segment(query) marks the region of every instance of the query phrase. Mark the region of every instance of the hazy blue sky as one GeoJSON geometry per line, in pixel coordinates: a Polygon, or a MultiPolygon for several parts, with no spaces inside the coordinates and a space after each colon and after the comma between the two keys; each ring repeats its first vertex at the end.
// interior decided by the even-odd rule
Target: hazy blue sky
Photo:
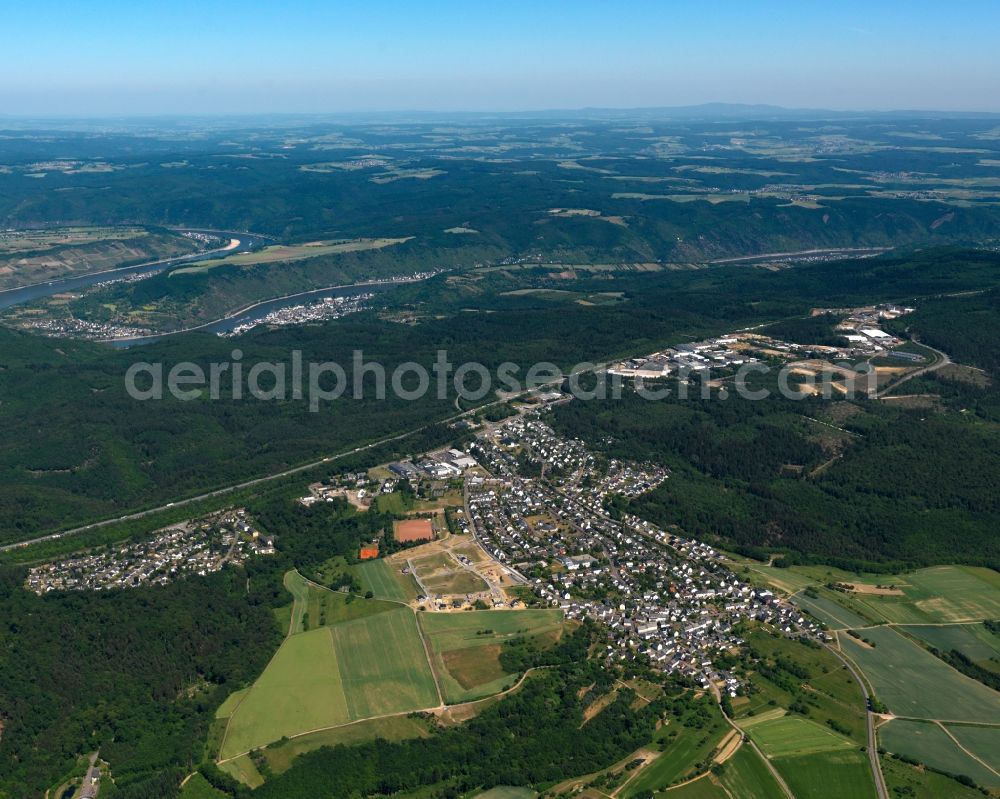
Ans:
{"type": "Polygon", "coordinates": [[[121,0],[0,0],[0,114],[93,114],[210,112],[399,110],[487,110],[678,105],[717,101],[860,109],[920,108],[1000,111],[1000,2],[994,0],[927,1],[921,0],[761,0],[688,2],[684,0],[586,0],[396,1],[121,0]]]}

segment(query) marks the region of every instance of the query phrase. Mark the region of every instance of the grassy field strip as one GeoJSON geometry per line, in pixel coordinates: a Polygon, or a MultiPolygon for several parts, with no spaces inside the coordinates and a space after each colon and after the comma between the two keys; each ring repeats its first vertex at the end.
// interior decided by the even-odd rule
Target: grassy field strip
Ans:
{"type": "Polygon", "coordinates": [[[758,744],[768,758],[774,758],[786,755],[800,755],[855,747],[852,742],[837,733],[810,720],[796,716],[785,716],[779,719],[771,719],[762,724],[751,727],[750,733],[754,742],[758,744]]]}
{"type": "Polygon", "coordinates": [[[783,708],[778,707],[772,710],[757,714],[753,716],[738,720],[734,723],[745,731],[748,731],[761,724],[781,718],[787,715],[787,711],[783,708]]]}
{"type": "Polygon", "coordinates": [[[438,672],[436,668],[431,646],[429,642],[418,617],[415,617],[415,624],[418,637],[419,637],[429,670],[431,675],[438,700],[441,706],[446,705],[446,700],[445,695],[442,690],[441,683],[438,672]]]}
{"type": "Polygon", "coordinates": [[[218,764],[218,767],[238,781],[252,788],[256,788],[264,783],[264,779],[247,753],[218,764]]]}
{"type": "Polygon", "coordinates": [[[303,617],[308,607],[308,586],[305,580],[298,572],[293,570],[286,573],[283,579],[283,586],[293,595],[293,603],[289,628],[286,635],[291,635],[302,631],[303,625],[303,617]]]}
{"type": "Polygon", "coordinates": [[[249,691],[249,687],[232,692],[217,710],[215,714],[215,719],[225,719],[231,717],[243,700],[249,691]]]}
{"type": "Polygon", "coordinates": [[[942,721],[995,723],[1000,717],[1000,694],[962,674],[889,627],[867,629],[862,635],[874,643],[874,647],[858,642],[850,636],[841,636],[842,648],[865,675],[874,688],[877,697],[887,705],[894,715],[942,721]]]}
{"type": "MultiPolygon", "coordinates": [[[[291,570],[283,576],[283,586],[293,594],[293,603],[290,622],[286,638],[296,633],[296,627],[301,627],[302,615],[304,608],[306,592],[305,580],[297,571],[291,570]],[[295,615],[298,607],[298,616],[295,615]]],[[[216,712],[215,719],[229,718],[220,748],[220,758],[224,757],[221,753],[226,749],[233,718],[251,692],[253,686],[235,692],[228,697],[216,712]]],[[[278,657],[281,650],[280,646],[265,668],[265,672],[278,657]]]]}
{"type": "Polygon", "coordinates": [[[220,751],[220,759],[225,760],[304,730],[353,721],[341,677],[341,665],[327,629],[320,628],[288,637],[230,719],[220,751]]]}
{"type": "MultiPolygon", "coordinates": [[[[413,611],[406,607],[370,614],[369,600],[357,599],[359,618],[302,632],[302,619],[309,605],[311,592],[328,591],[291,570],[285,577],[285,586],[294,596],[292,619],[287,637],[253,686],[223,703],[230,716],[219,752],[220,763],[230,761],[249,751],[285,737],[290,738],[308,732],[337,727],[361,719],[429,709],[441,703],[427,686],[436,685],[413,611]],[[388,700],[379,705],[378,694],[384,694],[388,700]]],[[[328,592],[340,598],[339,592],[328,592]]]]}

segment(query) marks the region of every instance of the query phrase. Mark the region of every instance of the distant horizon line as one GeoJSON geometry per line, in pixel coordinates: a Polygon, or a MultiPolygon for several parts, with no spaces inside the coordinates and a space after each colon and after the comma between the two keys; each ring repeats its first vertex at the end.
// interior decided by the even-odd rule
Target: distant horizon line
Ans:
{"type": "Polygon", "coordinates": [[[704,118],[715,116],[727,119],[744,118],[749,114],[803,118],[828,116],[843,117],[894,117],[985,118],[1000,117],[1000,110],[920,108],[833,108],[781,105],[765,103],[738,103],[712,101],[703,103],[679,105],[553,107],[530,109],[448,109],[444,110],[408,108],[279,111],[275,110],[253,111],[224,111],[206,112],[186,111],[69,113],[38,113],[0,112],[0,120],[37,121],[162,120],[166,119],[187,120],[276,118],[304,117],[313,118],[401,116],[426,117],[556,116],[604,115],[610,117],[665,115],[680,115],[691,118],[702,114],[704,118]]]}

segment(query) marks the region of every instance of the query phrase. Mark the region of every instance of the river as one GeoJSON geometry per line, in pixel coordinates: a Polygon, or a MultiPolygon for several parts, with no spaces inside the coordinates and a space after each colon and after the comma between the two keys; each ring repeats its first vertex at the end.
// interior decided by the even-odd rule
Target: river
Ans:
{"type": "Polygon", "coordinates": [[[224,238],[235,239],[239,242],[236,247],[222,251],[215,250],[108,270],[56,279],[51,281],[0,291],[0,310],[17,305],[33,301],[64,292],[78,291],[92,286],[98,283],[138,274],[150,274],[160,272],[179,264],[196,262],[235,253],[256,250],[273,243],[272,239],[257,235],[238,232],[185,229],[191,232],[210,232],[224,238]]]}
{"type": "Polygon", "coordinates": [[[137,345],[150,344],[181,333],[198,332],[217,334],[230,332],[239,325],[263,319],[269,313],[284,308],[318,301],[328,297],[347,296],[364,293],[376,293],[386,291],[404,284],[416,282],[427,278],[406,278],[388,282],[367,282],[316,289],[263,301],[238,311],[226,317],[194,327],[140,337],[111,339],[102,342],[118,348],[126,348],[137,345]]]}

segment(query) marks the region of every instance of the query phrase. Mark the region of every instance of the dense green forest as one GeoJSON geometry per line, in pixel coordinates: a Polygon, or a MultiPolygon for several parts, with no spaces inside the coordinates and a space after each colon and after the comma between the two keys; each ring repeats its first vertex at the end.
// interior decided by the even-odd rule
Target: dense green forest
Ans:
{"type": "MultiPolygon", "coordinates": [[[[266,492],[248,506],[264,530],[277,530],[277,554],[205,577],[186,578],[162,587],[100,593],[53,593],[40,598],[23,590],[24,569],[7,567],[0,570],[0,606],[7,625],[0,631],[4,733],[0,745],[0,797],[36,797],[69,770],[78,753],[96,750],[111,764],[116,799],[173,797],[181,779],[199,766],[214,783],[241,797],[246,791],[213,768],[205,743],[214,711],[227,695],[255,679],[281,639],[271,610],[289,602],[281,577],[291,567],[310,575],[333,556],[355,561],[359,543],[386,528],[392,518],[373,512],[358,513],[344,501],[304,508],[287,487],[266,492]]],[[[289,772],[269,782],[264,796],[306,796],[317,782],[341,774],[324,791],[392,792],[415,786],[440,784],[449,790],[498,784],[521,784],[589,772],[599,763],[609,764],[648,740],[658,717],[666,711],[687,712],[687,699],[675,707],[657,702],[641,711],[631,711],[632,692],[622,691],[615,702],[579,731],[584,706],[613,683],[613,675],[587,658],[600,633],[588,623],[542,652],[515,639],[503,653],[505,664],[516,669],[545,666],[516,696],[487,710],[466,726],[438,731],[431,740],[324,750],[304,757],[289,772]],[[494,744],[497,735],[516,740],[501,752],[494,744]]]]}
{"type": "MultiPolygon", "coordinates": [[[[232,340],[188,333],[131,351],[0,330],[0,545],[157,506],[337,453],[352,453],[306,474],[43,544],[0,559],[0,799],[38,799],[67,776],[78,756],[99,750],[112,769],[101,793],[109,799],[171,799],[194,769],[232,799],[252,795],[211,764],[212,720],[222,700],[256,679],[282,639],[274,611],[290,602],[281,578],[289,568],[344,586],[360,545],[391,526],[392,516],[339,503],[297,504],[305,482],[455,442],[460,434],[441,422],[460,411],[453,392],[412,400],[352,396],[352,353],[391,369],[409,360],[429,367],[443,349],[452,363],[517,364],[599,362],[754,325],[794,342],[839,343],[832,316],[810,316],[811,309],[899,301],[918,307],[894,326],[982,372],[940,370],[906,383],[925,403],[719,398],[572,402],[553,411],[552,425],[607,456],[666,464],[671,476],[653,493],[612,504],[694,537],[754,555],[777,553],[777,566],[810,560],[887,572],[941,561],[1000,565],[1000,345],[1000,214],[997,210],[995,119],[839,120],[836,135],[795,120],[736,125],[696,122],[468,118],[445,127],[440,120],[380,125],[317,122],[200,125],[169,130],[5,131],[0,180],[0,228],[84,224],[253,230],[289,243],[356,237],[414,237],[396,248],[245,268],[226,264],[203,274],[164,274],[55,300],[65,309],[98,321],[147,307],[178,328],[275,295],[368,278],[445,268],[446,274],[381,294],[370,310],[332,323],[255,331],[232,340]],[[276,535],[277,554],[158,588],[37,595],[24,590],[26,562],[80,547],[109,546],[230,501],[246,506],[262,530],[276,535]],[[222,399],[136,401],[126,394],[123,375],[135,361],[227,363],[237,347],[243,364],[335,361],[348,369],[347,393],[312,414],[306,401],[234,399],[230,371],[221,380],[222,399]],[[896,248],[879,257],[794,263],[778,256],[729,264],[733,257],[842,248],[896,248]],[[414,435],[359,453],[354,448],[408,431],[414,435]]],[[[375,795],[452,799],[498,785],[544,786],[610,765],[650,742],[658,725],[700,731],[717,705],[674,681],[648,705],[616,679],[632,676],[589,659],[603,648],[600,631],[585,623],[548,649],[518,639],[503,646],[499,662],[510,672],[534,669],[522,688],[462,725],[434,727],[429,738],[316,749],[251,794],[255,797],[355,799],[375,795]],[[584,710],[614,686],[617,697],[586,722],[584,710]]],[[[20,281],[13,256],[2,263],[10,286],[20,281]]],[[[950,663],[979,679],[987,678],[952,653],[950,663]]],[[[769,679],[797,674],[776,660],[769,679]]]]}
{"type": "Polygon", "coordinates": [[[784,320],[767,326],[763,331],[768,335],[777,339],[798,344],[812,344],[837,347],[843,347],[846,341],[844,334],[835,330],[836,325],[842,319],[835,314],[820,314],[813,316],[784,320]]]}
{"type": "Polygon", "coordinates": [[[334,236],[415,236],[427,246],[454,246],[460,237],[515,257],[539,251],[598,262],[689,261],[809,248],[940,244],[995,239],[1000,233],[997,214],[987,201],[969,203],[954,181],[969,180],[988,188],[994,176],[983,155],[995,150],[988,120],[920,120],[920,131],[932,131],[940,147],[912,145],[879,120],[842,120],[846,148],[831,158],[825,137],[794,122],[773,120],[721,140],[717,124],[656,120],[624,129],[618,121],[511,119],[468,119],[445,127],[435,122],[366,125],[324,122],[261,122],[243,129],[229,125],[182,131],[11,131],[5,136],[0,215],[2,227],[60,223],[169,225],[257,231],[295,242],[334,236]],[[552,215],[559,208],[588,209],[599,215],[552,215]],[[935,191],[939,201],[918,200],[906,193],[935,191]],[[789,202],[807,190],[816,205],[789,202]],[[57,158],[67,160],[65,169],[39,168],[57,158]],[[80,174],[80,164],[101,166],[100,172],[80,174]]]}
{"type": "Polygon", "coordinates": [[[257,331],[233,341],[194,333],[130,351],[112,351],[96,345],[48,340],[0,329],[0,430],[6,445],[0,452],[0,539],[11,541],[203,492],[248,477],[262,475],[454,415],[453,393],[440,402],[431,393],[420,401],[376,400],[370,388],[362,400],[351,399],[352,392],[310,414],[306,401],[233,400],[228,372],[221,379],[221,399],[135,401],[125,393],[124,372],[137,360],[165,363],[165,371],[179,361],[228,362],[235,346],[243,352],[243,362],[289,363],[293,349],[301,351],[304,363],[334,361],[346,366],[350,385],[353,351],[362,350],[366,362],[381,362],[388,371],[409,360],[430,366],[442,348],[454,365],[473,360],[493,370],[506,360],[521,365],[520,380],[531,364],[550,360],[566,369],[580,362],[632,355],[768,319],[799,317],[815,306],[932,295],[994,287],[1000,278],[1000,254],[945,250],[859,261],[819,263],[777,271],[741,266],[675,272],[591,274],[572,282],[576,291],[621,293],[622,300],[605,306],[552,301],[543,294],[506,294],[516,286],[546,287],[551,279],[545,269],[486,274],[482,279],[456,281],[445,275],[401,292],[393,313],[415,317],[413,321],[390,321],[373,312],[323,325],[257,331]]]}
{"type": "Polygon", "coordinates": [[[69,769],[78,753],[100,750],[103,758],[114,764],[116,780],[126,796],[143,797],[172,796],[181,775],[201,761],[203,744],[214,710],[231,691],[257,676],[281,638],[269,609],[258,599],[246,596],[246,576],[233,569],[203,578],[185,580],[161,587],[109,592],[38,596],[23,590],[24,570],[0,566],[0,674],[0,704],[3,734],[0,744],[0,796],[16,799],[39,795],[69,769]],[[153,789],[167,773],[168,791],[153,789]]]}
{"type": "Polygon", "coordinates": [[[923,342],[939,349],[945,350],[954,361],[976,366],[995,376],[1000,375],[1000,347],[997,342],[997,334],[1000,329],[1000,288],[964,296],[940,297],[922,303],[915,313],[896,320],[895,327],[918,337],[923,342]]]}
{"type": "Polygon", "coordinates": [[[282,638],[271,610],[290,601],[281,579],[290,567],[311,575],[332,556],[356,561],[359,544],[391,526],[392,517],[372,512],[359,513],[345,502],[305,507],[294,500],[302,486],[286,485],[260,492],[248,507],[263,529],[276,532],[277,554],[203,577],[189,577],[164,586],[119,591],[54,593],[40,597],[23,589],[24,568],[0,565],[0,671],[5,675],[0,685],[3,731],[0,741],[0,797],[15,799],[39,795],[68,770],[77,754],[100,749],[101,757],[111,763],[119,797],[150,799],[175,796],[178,782],[207,757],[204,747],[213,713],[229,693],[254,681],[282,638]]]}
{"type": "Polygon", "coordinates": [[[940,409],[912,408],[869,400],[847,401],[789,400],[776,393],[764,400],[697,398],[650,401],[630,392],[618,401],[569,403],[554,411],[554,424],[564,434],[581,437],[611,456],[659,461],[672,468],[671,478],[653,492],[627,503],[632,511],[665,526],[677,525],[684,533],[756,555],[766,550],[789,551],[783,562],[814,558],[827,562],[876,569],[954,561],[999,565],[1000,551],[994,530],[1000,521],[1000,474],[995,467],[1000,438],[996,387],[976,388],[952,379],[928,377],[915,390],[935,391],[944,403],[940,409]]]}

